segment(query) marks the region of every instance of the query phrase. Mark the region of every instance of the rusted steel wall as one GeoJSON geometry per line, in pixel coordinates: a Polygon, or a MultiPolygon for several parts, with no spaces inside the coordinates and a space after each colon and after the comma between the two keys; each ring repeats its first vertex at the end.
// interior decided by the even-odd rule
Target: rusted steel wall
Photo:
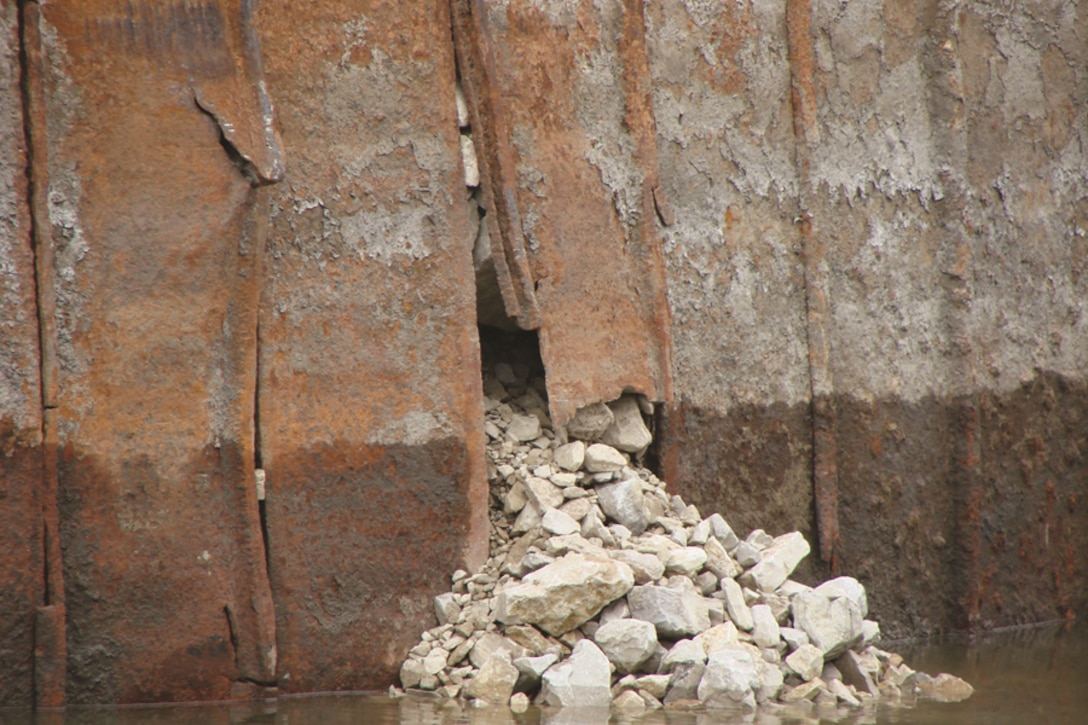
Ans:
{"type": "Polygon", "coordinates": [[[473,258],[478,205],[466,189],[453,91],[459,73],[468,97],[493,253],[509,311],[540,336],[554,416],[560,423],[581,404],[632,388],[663,402],[658,451],[671,486],[741,528],[799,529],[820,547],[801,576],[841,571],[864,580],[886,634],[902,635],[1066,617],[1087,607],[1088,294],[1088,14],[1074,4],[1000,6],[927,0],[690,3],[686,0],[338,2],[0,0],[0,583],[0,705],[195,700],[388,685],[453,569],[481,562],[488,542],[473,258]],[[255,469],[265,470],[267,499],[257,500],[255,469]]]}
{"type": "Polygon", "coordinates": [[[278,175],[275,146],[267,144],[254,47],[241,3],[119,3],[104,1],[43,4],[40,32],[44,69],[49,219],[56,301],[58,492],[67,601],[68,699],[70,703],[214,699],[241,695],[259,683],[273,681],[275,659],[272,602],[265,572],[253,474],[257,291],[261,244],[261,195],[253,184],[278,175]]]}
{"type": "Polygon", "coordinates": [[[539,327],[541,354],[547,371],[550,409],[556,425],[563,425],[582,405],[617,398],[627,389],[663,402],[671,395],[670,326],[664,290],[664,271],[657,215],[670,216],[658,177],[656,143],[650,98],[644,17],[641,2],[584,2],[554,4],[531,2],[475,2],[477,31],[465,33],[464,45],[485,46],[475,73],[490,76],[468,84],[479,98],[470,98],[485,109],[476,113],[486,127],[497,128],[487,111],[501,106],[503,122],[492,142],[509,146],[510,166],[484,165],[494,190],[511,190],[520,223],[520,241],[532,286],[532,301],[539,319],[520,319],[523,327],[539,327]]]}
{"type": "Polygon", "coordinates": [[[270,88],[290,165],[287,180],[274,191],[260,311],[259,406],[260,456],[268,477],[267,522],[270,573],[276,605],[280,688],[288,691],[381,688],[392,682],[408,648],[434,620],[432,596],[448,588],[450,574],[459,567],[481,564],[487,555],[486,474],[483,468],[482,396],[472,257],[475,228],[470,222],[455,103],[456,78],[448,3],[438,0],[405,5],[362,0],[324,4],[264,3],[258,17],[270,88]]]}
{"type": "Polygon", "coordinates": [[[18,13],[14,0],[0,2],[0,509],[0,635],[0,707],[33,704],[34,624],[36,608],[45,604],[45,590],[40,491],[42,476],[42,417],[36,288],[31,229],[22,93],[18,13]]]}
{"type": "Polygon", "coordinates": [[[781,528],[810,526],[824,553],[830,543],[836,554],[825,563],[870,582],[874,610],[889,633],[907,635],[967,626],[991,626],[1068,616],[1088,603],[1088,550],[1071,542],[1088,534],[1083,508],[1086,434],[1084,282],[1085,116],[1084,13],[1071,5],[1020,7],[1009,13],[984,4],[953,5],[936,2],[839,3],[818,1],[709,13],[684,3],[654,3],[651,55],[663,177],[667,183],[720,184],[712,216],[702,195],[671,191],[679,222],[669,233],[669,290],[675,321],[677,400],[668,428],[667,474],[702,504],[722,508],[754,526],[792,479],[799,482],[782,507],[781,528]],[[821,520],[820,479],[834,487],[835,521],[821,520]],[[743,325],[724,317],[724,335],[708,331],[710,320],[739,309],[750,314],[743,325]],[[748,249],[733,241],[738,222],[754,216],[763,227],[746,233],[748,249]],[[726,123],[699,114],[712,108],[728,109],[726,123]],[[820,458],[821,433],[833,457],[820,458]],[[723,282],[721,270],[742,269],[723,282]]]}

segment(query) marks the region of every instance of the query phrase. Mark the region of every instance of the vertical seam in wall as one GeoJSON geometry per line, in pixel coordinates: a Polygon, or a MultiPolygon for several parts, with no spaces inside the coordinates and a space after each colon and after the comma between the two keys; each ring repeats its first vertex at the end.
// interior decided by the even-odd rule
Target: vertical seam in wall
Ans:
{"type": "Polygon", "coordinates": [[[59,537],[58,485],[58,457],[59,439],[57,427],[58,377],[54,251],[48,209],[48,152],[40,26],[41,10],[36,2],[25,0],[19,6],[20,57],[26,143],[31,233],[38,321],[42,425],[42,465],[39,492],[43,553],[43,599],[35,614],[34,701],[37,707],[55,707],[64,705],[66,684],[65,596],[62,558],[59,537]]]}
{"type": "Polygon", "coordinates": [[[791,104],[795,142],[794,161],[797,175],[799,215],[797,221],[801,245],[809,370],[813,457],[813,493],[819,554],[834,574],[838,570],[839,556],[838,486],[836,458],[835,419],[832,403],[833,384],[829,364],[830,347],[828,329],[830,307],[826,240],[812,216],[810,169],[811,150],[819,141],[813,73],[813,44],[811,34],[811,10],[809,0],[787,0],[786,11],[787,39],[791,84],[791,104]]]}

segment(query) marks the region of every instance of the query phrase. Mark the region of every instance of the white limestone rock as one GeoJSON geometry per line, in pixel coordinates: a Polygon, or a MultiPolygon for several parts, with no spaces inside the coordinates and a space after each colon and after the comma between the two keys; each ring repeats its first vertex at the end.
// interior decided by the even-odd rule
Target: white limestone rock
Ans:
{"type": "Polygon", "coordinates": [[[474,667],[481,668],[494,654],[504,654],[511,660],[525,656],[526,652],[523,647],[503,636],[493,632],[488,632],[481,636],[472,647],[469,653],[469,659],[474,667]]]}
{"type": "Polygon", "coordinates": [[[558,654],[549,652],[538,656],[530,657],[521,657],[514,660],[513,664],[518,671],[519,676],[514,689],[521,692],[533,691],[537,689],[544,673],[559,660],[558,654]]]}
{"type": "Polygon", "coordinates": [[[753,629],[754,623],[751,611],[745,601],[743,591],[738,583],[731,579],[722,579],[721,584],[726,610],[730,618],[736,625],[738,629],[748,632],[753,629]]]}
{"type": "Polygon", "coordinates": [[[546,479],[533,476],[529,476],[525,481],[526,492],[529,502],[533,503],[542,514],[549,509],[557,508],[563,504],[566,500],[560,487],[556,486],[546,479]]]}
{"type": "Polygon", "coordinates": [[[681,639],[674,643],[660,663],[658,670],[661,673],[671,673],[679,666],[693,663],[704,664],[707,660],[707,653],[699,641],[691,639],[681,639]]]}
{"type": "Polygon", "coordinates": [[[807,643],[800,646],[786,657],[784,661],[786,665],[804,681],[812,680],[821,674],[824,664],[823,652],[813,645],[807,643]]]}
{"type": "Polygon", "coordinates": [[[580,440],[576,440],[558,447],[553,454],[553,459],[557,466],[568,472],[575,472],[581,469],[585,460],[586,446],[584,442],[580,440]]]}
{"type": "Polygon", "coordinates": [[[630,566],[634,573],[636,584],[644,584],[658,580],[664,575],[665,568],[660,558],[652,554],[642,553],[637,551],[624,549],[611,551],[609,556],[630,566]]]}
{"type": "Polygon", "coordinates": [[[933,677],[918,672],[916,692],[920,698],[934,700],[940,702],[958,702],[969,698],[973,693],[973,687],[965,681],[948,673],[941,673],[933,677]]]}
{"type": "Polygon", "coordinates": [[[402,665],[400,671],[400,676],[401,686],[406,689],[414,688],[418,687],[424,674],[423,663],[419,660],[408,658],[402,665]]]}
{"type": "Polygon", "coordinates": [[[581,526],[572,517],[560,510],[553,508],[545,511],[542,519],[541,526],[545,531],[554,535],[566,535],[581,531],[581,526]]]}
{"type": "Polygon", "coordinates": [[[434,602],[436,617],[438,621],[439,625],[447,624],[455,624],[460,613],[461,609],[456,600],[456,595],[452,593],[445,593],[435,597],[434,602]]]}
{"type": "Polygon", "coordinates": [[[642,664],[654,654],[658,644],[657,632],[653,624],[638,619],[625,618],[613,620],[599,626],[593,635],[593,639],[615,667],[616,671],[622,674],[634,672],[642,664]]]}
{"type": "Polygon", "coordinates": [[[845,597],[831,599],[814,591],[800,593],[793,597],[791,604],[794,626],[807,634],[812,644],[822,651],[826,659],[833,659],[850,647],[861,642],[863,636],[862,625],[862,617],[859,609],[853,601],[845,597]]]}
{"type": "Polygon", "coordinates": [[[773,592],[786,581],[795,568],[810,552],[810,545],[799,532],[793,532],[774,538],[773,543],[762,551],[760,561],[740,577],[741,583],[761,591],[773,592]]]}
{"type": "Polygon", "coordinates": [[[728,552],[732,552],[739,542],[738,538],[724,518],[718,513],[714,513],[706,519],[710,525],[711,533],[725,548],[728,552]]]}
{"type": "Polygon", "coordinates": [[[541,434],[541,427],[539,418],[533,415],[527,415],[515,413],[512,417],[510,422],[506,430],[507,435],[520,442],[528,442],[538,438],[541,434]]]}
{"type": "Polygon", "coordinates": [[[652,436],[644,421],[637,401],[634,396],[626,395],[608,404],[613,414],[613,421],[599,439],[604,443],[620,450],[635,453],[641,453],[652,443],[652,436]]]}
{"type": "Polygon", "coordinates": [[[623,525],[636,535],[643,533],[649,522],[649,516],[644,500],[641,481],[637,477],[620,481],[596,486],[599,506],[609,519],[623,525]]]}
{"type": "Polygon", "coordinates": [[[591,559],[577,553],[571,553],[525,577],[520,584],[508,587],[497,595],[495,603],[495,618],[506,624],[534,624],[549,634],[556,636],[562,635],[583,624],[596,615],[605,606],[628,593],[634,585],[634,575],[630,567],[620,561],[591,559]]]}
{"type": "Polygon", "coordinates": [[[706,552],[700,547],[685,547],[678,550],[669,552],[664,559],[665,571],[670,574],[678,574],[691,577],[695,576],[704,566],[708,559],[706,552]]]}
{"type": "Polygon", "coordinates": [[[710,627],[709,615],[700,595],[694,590],[680,590],[651,585],[632,587],[627,597],[632,617],[650,622],[656,627],[659,637],[672,640],[694,636],[710,627]]]}
{"type": "Polygon", "coordinates": [[[599,473],[619,471],[627,464],[627,459],[619,450],[606,444],[594,443],[586,448],[584,464],[585,469],[591,473],[599,473]]]}
{"type": "Polygon", "coordinates": [[[540,701],[543,705],[570,708],[589,707],[607,708],[611,703],[611,665],[605,654],[590,640],[584,639],[574,645],[570,658],[549,668],[542,676],[540,701]]]}
{"type": "Polygon", "coordinates": [[[734,578],[743,573],[743,569],[726,550],[716,537],[711,536],[702,547],[707,555],[706,568],[720,578],[734,578]]]}
{"type": "Polygon", "coordinates": [[[704,675],[697,690],[699,700],[703,701],[708,707],[742,708],[753,709],[756,703],[754,690],[760,686],[762,681],[762,662],[757,651],[753,654],[753,649],[740,645],[733,647],[720,649],[709,657],[704,675]]]}
{"type": "Polygon", "coordinates": [[[695,640],[703,649],[707,656],[719,649],[738,644],[739,640],[739,632],[734,622],[726,622],[714,626],[698,635],[695,640]]]}
{"type": "Polygon", "coordinates": [[[466,697],[493,704],[505,704],[509,701],[519,677],[519,671],[511,662],[508,654],[504,652],[497,652],[490,656],[464,690],[466,697]]]}
{"type": "Polygon", "coordinates": [[[756,645],[762,648],[772,648],[777,647],[780,641],[780,627],[770,607],[764,604],[756,604],[749,608],[753,621],[752,638],[756,645]]]}
{"type": "Polygon", "coordinates": [[[611,424],[614,418],[613,414],[610,408],[602,402],[598,402],[580,408],[566,426],[567,432],[570,437],[585,441],[595,441],[599,439],[611,424]]]}
{"type": "Polygon", "coordinates": [[[857,579],[847,576],[842,576],[826,581],[815,587],[814,591],[831,599],[842,597],[847,597],[856,604],[863,618],[868,614],[867,594],[864,587],[857,579]]]}
{"type": "Polygon", "coordinates": [[[761,551],[751,543],[746,541],[742,541],[732,550],[731,554],[742,567],[751,567],[759,563],[762,557],[761,551]]]}

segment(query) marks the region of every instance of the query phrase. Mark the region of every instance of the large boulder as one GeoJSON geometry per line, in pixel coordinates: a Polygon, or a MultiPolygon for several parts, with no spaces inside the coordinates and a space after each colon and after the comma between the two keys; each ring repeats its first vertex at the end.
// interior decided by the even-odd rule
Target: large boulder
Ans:
{"type": "Polygon", "coordinates": [[[620,561],[589,559],[578,553],[570,553],[558,560],[526,576],[520,584],[505,589],[496,597],[495,618],[505,624],[534,624],[552,636],[559,636],[583,624],[596,615],[605,606],[628,593],[634,585],[634,575],[630,567],[620,561]]]}
{"type": "Polygon", "coordinates": [[[747,708],[754,708],[756,701],[754,690],[762,685],[762,662],[757,649],[738,645],[717,650],[708,659],[706,670],[698,687],[698,696],[708,707],[747,708]]]}
{"type": "Polygon", "coordinates": [[[773,592],[787,580],[796,567],[810,552],[810,546],[801,533],[793,532],[775,538],[771,545],[762,550],[758,563],[740,577],[740,582],[760,591],[773,592]]]}
{"type": "Polygon", "coordinates": [[[505,705],[509,701],[519,677],[519,670],[512,664],[508,654],[504,652],[497,652],[488,658],[474,678],[467,685],[464,692],[466,697],[483,701],[492,704],[500,704],[505,705]]]}
{"type": "Polygon", "coordinates": [[[863,618],[868,615],[867,595],[864,587],[857,579],[847,576],[841,576],[822,583],[815,588],[816,592],[832,599],[845,596],[857,605],[863,618]]]}
{"type": "Polygon", "coordinates": [[[644,499],[642,483],[637,477],[596,486],[600,508],[611,520],[623,525],[635,535],[641,534],[649,525],[649,514],[644,499]]]}
{"type": "Polygon", "coordinates": [[[656,650],[658,642],[656,630],[653,624],[638,619],[624,618],[614,620],[600,626],[593,635],[593,639],[615,667],[617,671],[623,674],[634,672],[639,666],[653,655],[656,650]]]}
{"type": "Polygon", "coordinates": [[[611,703],[611,665],[605,654],[590,640],[584,639],[575,645],[569,659],[551,667],[542,675],[540,702],[546,706],[608,708],[611,703]]]}
{"type": "Polygon", "coordinates": [[[641,411],[636,398],[632,396],[624,396],[608,404],[614,416],[614,420],[601,436],[601,441],[620,450],[635,453],[640,453],[646,449],[652,441],[652,436],[643,419],[641,411]]]}
{"type": "Polygon", "coordinates": [[[628,602],[632,617],[652,623],[656,627],[659,637],[672,640],[694,636],[709,628],[710,622],[707,608],[701,597],[694,589],[676,589],[651,585],[635,586],[628,594],[628,602]]]}
{"type": "Polygon", "coordinates": [[[809,637],[811,643],[823,652],[825,659],[831,660],[863,639],[862,618],[859,608],[850,598],[842,597],[832,599],[813,591],[807,591],[794,596],[791,602],[794,626],[804,631],[809,637]]]}

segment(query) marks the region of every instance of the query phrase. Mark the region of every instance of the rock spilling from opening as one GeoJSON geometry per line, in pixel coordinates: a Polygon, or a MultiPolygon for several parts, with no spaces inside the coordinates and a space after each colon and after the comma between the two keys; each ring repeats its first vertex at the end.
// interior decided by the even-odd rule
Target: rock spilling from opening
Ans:
{"type": "Polygon", "coordinates": [[[951,675],[927,676],[908,667],[899,655],[878,648],[880,626],[869,618],[865,587],[845,575],[812,587],[789,578],[811,548],[798,531],[775,536],[758,529],[741,538],[718,512],[705,517],[695,506],[667,493],[665,483],[638,462],[653,438],[642,416],[653,409],[636,395],[588,407],[558,434],[548,418],[543,380],[501,362],[485,375],[486,423],[491,491],[491,558],[477,573],[454,572],[451,591],[435,598],[436,626],[425,632],[400,669],[402,687],[523,710],[531,700],[540,706],[614,708],[630,714],[662,708],[862,708],[883,699],[910,704],[916,697],[955,702],[971,695],[971,685],[951,675]]]}

